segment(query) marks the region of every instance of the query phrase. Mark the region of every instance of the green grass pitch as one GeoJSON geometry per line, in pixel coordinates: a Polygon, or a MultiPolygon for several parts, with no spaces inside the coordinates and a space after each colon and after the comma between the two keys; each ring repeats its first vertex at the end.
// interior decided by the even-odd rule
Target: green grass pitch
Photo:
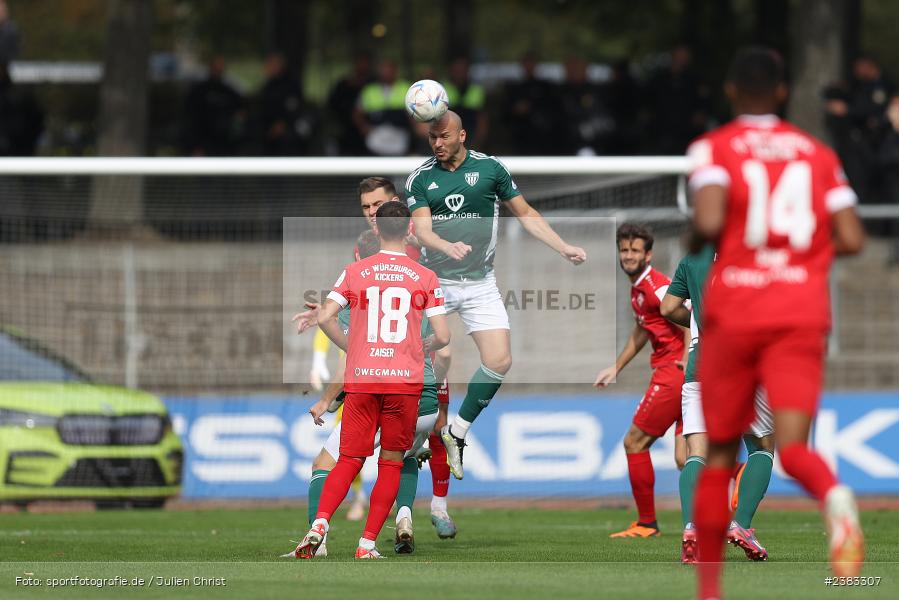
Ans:
{"type": "MultiPolygon", "coordinates": [[[[649,540],[611,540],[608,535],[628,524],[632,511],[620,509],[584,510],[509,510],[468,508],[453,511],[460,531],[456,540],[437,540],[426,510],[415,510],[417,553],[406,557],[393,554],[393,530],[385,527],[378,545],[388,560],[360,563],[351,560],[362,524],[346,522],[342,512],[335,518],[328,544],[330,557],[304,561],[277,558],[294,547],[293,542],[305,533],[305,511],[281,509],[182,511],[119,511],[54,514],[0,514],[0,598],[66,597],[71,598],[305,598],[326,599],[469,598],[562,599],[577,598],[693,598],[694,570],[679,564],[679,514],[668,510],[660,514],[663,537],[649,540]],[[109,578],[144,579],[144,587],[48,587],[50,578],[109,578]],[[195,586],[193,578],[224,578],[226,586],[195,586]],[[156,577],[187,579],[190,585],[158,585],[156,577]],[[43,582],[41,586],[16,585],[16,577],[32,577],[43,582]]],[[[899,598],[899,512],[865,512],[863,519],[868,542],[868,562],[863,575],[881,578],[878,586],[870,588],[827,587],[826,540],[818,513],[799,511],[766,511],[764,507],[754,522],[760,539],[772,555],[768,563],[749,563],[739,549],[728,547],[725,589],[727,598],[899,598]]]]}

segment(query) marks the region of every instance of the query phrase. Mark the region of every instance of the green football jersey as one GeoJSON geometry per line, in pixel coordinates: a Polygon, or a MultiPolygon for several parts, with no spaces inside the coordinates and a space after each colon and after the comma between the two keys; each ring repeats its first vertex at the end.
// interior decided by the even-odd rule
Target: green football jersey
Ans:
{"type": "Polygon", "coordinates": [[[702,297],[704,285],[713,261],[715,253],[713,246],[707,244],[699,253],[686,255],[680,262],[668,288],[668,293],[674,296],[691,300],[692,305],[691,316],[691,342],[688,361],[685,374],[685,382],[695,382],[699,348],[699,337],[701,329],[702,297]]]}
{"type": "MultiPolygon", "coordinates": [[[[438,408],[436,377],[431,363],[430,356],[426,355],[424,367],[424,386],[421,395],[418,414],[420,416],[424,416],[436,413],[438,408]]],[[[345,335],[348,335],[350,320],[350,307],[346,306],[338,314],[338,322],[345,335]]],[[[423,339],[431,335],[432,331],[428,320],[426,317],[422,322],[421,337],[423,339]]],[[[345,394],[342,390],[336,399],[342,400],[345,394]]]]}
{"type": "Polygon", "coordinates": [[[457,280],[481,280],[492,270],[497,240],[500,202],[510,200],[520,194],[508,170],[497,158],[468,149],[466,158],[455,171],[448,171],[434,158],[429,159],[409,176],[406,182],[407,202],[411,211],[424,207],[431,208],[433,231],[443,239],[452,242],[464,242],[472,247],[472,251],[461,261],[457,261],[440,252],[423,249],[421,262],[436,273],[441,278],[457,280]]]}

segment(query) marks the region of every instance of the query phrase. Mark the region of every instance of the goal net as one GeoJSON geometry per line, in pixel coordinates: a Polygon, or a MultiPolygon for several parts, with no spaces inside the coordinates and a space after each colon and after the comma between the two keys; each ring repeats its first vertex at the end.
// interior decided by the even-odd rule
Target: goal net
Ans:
{"type": "MultiPolygon", "coordinates": [[[[417,159],[328,159],[323,173],[301,161],[211,160],[20,160],[19,173],[8,163],[0,180],[0,282],[7,291],[0,300],[0,321],[67,358],[98,380],[166,393],[280,391],[284,384],[309,384],[313,333],[297,337],[290,320],[313,291],[328,290],[344,265],[351,261],[355,239],[367,226],[359,208],[358,181],[369,174],[389,175],[401,190],[406,174],[421,162],[417,159]]],[[[627,310],[616,310],[617,259],[612,245],[615,223],[631,220],[650,225],[658,237],[656,261],[670,271],[685,220],[677,206],[681,161],[577,159],[512,159],[506,162],[524,195],[567,238],[588,250],[589,261],[577,270],[522,231],[516,220],[501,213],[495,270],[511,319],[516,358],[526,362],[509,377],[523,383],[587,383],[584,369],[573,372],[562,360],[590,359],[590,368],[613,357],[616,338],[586,335],[586,331],[629,332],[627,310]],[[592,299],[595,311],[557,318],[541,305],[554,292],[576,303],[592,299]]],[[[458,359],[451,374],[466,379],[479,358],[460,327],[454,327],[458,359]]],[[[337,370],[337,352],[332,350],[327,367],[332,374],[337,370]]]]}
{"type": "MultiPolygon", "coordinates": [[[[191,497],[303,496],[312,463],[330,429],[315,426],[305,412],[318,395],[313,371],[314,331],[298,335],[290,318],[329,289],[351,256],[357,236],[369,226],[361,213],[357,187],[363,177],[379,175],[390,177],[399,188],[421,159],[5,159],[0,172],[0,382],[89,380],[151,392],[163,398],[185,450],[184,495],[191,497]]],[[[513,363],[495,407],[485,410],[470,438],[468,492],[479,494],[590,494],[588,482],[605,477],[607,493],[626,493],[626,465],[615,449],[638,396],[645,386],[648,357],[640,357],[610,392],[629,395],[602,407],[610,415],[597,418],[586,399],[597,370],[610,363],[633,326],[627,279],[620,274],[614,238],[616,225],[628,220],[649,225],[656,235],[653,264],[670,274],[681,254],[680,237],[687,221],[682,211],[684,159],[512,158],[504,161],[526,199],[541,212],[566,241],[585,248],[589,260],[577,268],[527,234],[520,221],[502,212],[497,223],[496,280],[510,319],[513,363]]],[[[480,358],[460,319],[452,317],[451,412],[457,409],[480,358]]],[[[146,463],[87,464],[63,483],[147,481],[146,463]]],[[[134,443],[151,424],[119,423],[114,433],[81,434],[84,444],[134,443]]],[[[330,348],[323,384],[338,374],[338,352],[330,348]]]]}

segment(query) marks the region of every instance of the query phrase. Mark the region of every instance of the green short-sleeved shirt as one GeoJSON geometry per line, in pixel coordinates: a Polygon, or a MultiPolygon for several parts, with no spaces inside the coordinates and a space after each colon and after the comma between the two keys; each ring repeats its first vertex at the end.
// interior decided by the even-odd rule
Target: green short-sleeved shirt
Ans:
{"type": "Polygon", "coordinates": [[[439,252],[423,249],[421,263],[434,271],[441,278],[459,280],[482,280],[493,268],[498,232],[500,202],[510,200],[520,194],[508,170],[498,159],[469,149],[465,159],[455,171],[448,171],[434,158],[428,160],[411,174],[406,181],[407,202],[412,213],[418,208],[427,207],[431,210],[433,231],[443,239],[452,242],[462,241],[470,245],[473,250],[461,261],[457,261],[439,252]]]}
{"type": "MultiPolygon", "coordinates": [[[[438,405],[437,392],[437,384],[430,357],[426,355],[424,369],[424,386],[422,390],[418,415],[421,416],[431,415],[437,412],[438,405]]],[[[338,313],[338,321],[345,335],[349,333],[350,313],[350,309],[348,305],[338,313]]],[[[421,335],[422,339],[428,337],[432,332],[429,322],[425,317],[422,322],[422,328],[421,335]]],[[[346,393],[341,391],[337,398],[342,400],[346,393]]]]}
{"type": "Polygon", "coordinates": [[[685,382],[696,382],[696,367],[699,349],[699,337],[701,329],[702,297],[704,285],[715,255],[714,248],[710,245],[706,245],[699,253],[686,255],[680,262],[669,286],[668,293],[674,296],[691,300],[692,305],[691,318],[691,343],[685,377],[685,382]]]}

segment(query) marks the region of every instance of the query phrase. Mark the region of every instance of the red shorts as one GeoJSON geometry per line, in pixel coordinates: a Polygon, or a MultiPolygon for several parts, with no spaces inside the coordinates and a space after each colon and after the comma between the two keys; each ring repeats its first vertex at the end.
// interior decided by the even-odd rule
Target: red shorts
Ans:
{"type": "Polygon", "coordinates": [[[420,395],[347,393],[344,402],[340,443],[340,454],[351,457],[367,457],[373,454],[375,434],[381,428],[380,445],[383,450],[406,452],[413,445],[418,413],[420,395]]]}
{"type": "Polygon", "coordinates": [[[703,332],[698,377],[702,384],[702,400],[704,417],[709,438],[712,442],[723,443],[738,439],[755,419],[755,392],[758,385],[762,385],[766,391],[771,410],[798,410],[813,417],[817,411],[822,383],[826,334],[821,329],[792,329],[756,332],[729,332],[707,327],[703,332]]]}
{"type": "Polygon", "coordinates": [[[660,437],[664,435],[672,424],[677,424],[676,434],[682,429],[681,418],[681,390],[684,380],[684,372],[674,363],[665,363],[654,370],[649,386],[637,409],[632,422],[642,431],[654,437],[660,437]]]}

